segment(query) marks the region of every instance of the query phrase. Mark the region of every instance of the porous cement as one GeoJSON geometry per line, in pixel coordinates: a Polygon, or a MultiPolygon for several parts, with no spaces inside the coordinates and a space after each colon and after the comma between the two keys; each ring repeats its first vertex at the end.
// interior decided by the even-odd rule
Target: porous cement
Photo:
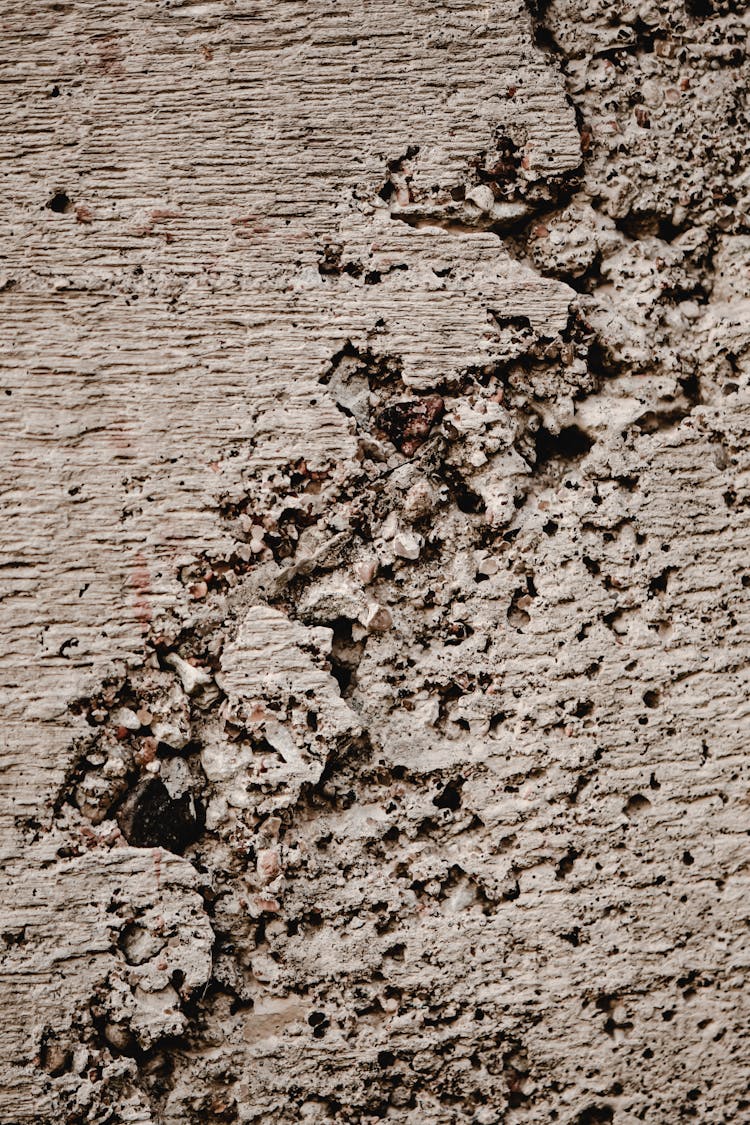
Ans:
{"type": "Polygon", "coordinates": [[[5,746],[0,828],[3,862],[0,1117],[7,1124],[183,1125],[399,1122],[405,1125],[662,1125],[750,1121],[748,1012],[750,636],[750,219],[748,5],[742,0],[551,0],[529,9],[519,0],[212,0],[4,1],[2,13],[3,238],[1,259],[4,520],[0,545],[4,630],[0,659],[5,746]]]}

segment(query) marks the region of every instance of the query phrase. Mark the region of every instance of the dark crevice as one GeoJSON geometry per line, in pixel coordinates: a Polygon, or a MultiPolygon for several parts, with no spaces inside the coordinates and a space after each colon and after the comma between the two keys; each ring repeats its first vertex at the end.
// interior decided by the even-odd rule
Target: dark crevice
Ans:
{"type": "Polygon", "coordinates": [[[541,468],[552,460],[573,463],[581,459],[590,451],[594,444],[594,440],[582,429],[574,424],[560,430],[558,434],[553,434],[543,426],[539,429],[536,439],[536,466],[541,468]]]}
{"type": "Polygon", "coordinates": [[[48,202],[46,205],[48,209],[56,213],[61,214],[67,213],[71,208],[72,204],[70,198],[63,192],[57,192],[48,202]]]}

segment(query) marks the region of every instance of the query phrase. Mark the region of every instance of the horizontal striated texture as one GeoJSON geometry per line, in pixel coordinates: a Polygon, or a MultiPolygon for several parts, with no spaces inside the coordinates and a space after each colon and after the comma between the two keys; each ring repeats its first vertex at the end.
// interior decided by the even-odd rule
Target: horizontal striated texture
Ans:
{"type": "Polygon", "coordinates": [[[412,1125],[583,1125],[750,1121],[747,1003],[750,572],[750,182],[747,171],[748,9],[743,0],[428,2],[287,0],[25,5],[7,0],[2,13],[1,387],[3,392],[0,701],[3,717],[0,1119],[10,1124],[153,1125],[391,1121],[412,1125]]]}

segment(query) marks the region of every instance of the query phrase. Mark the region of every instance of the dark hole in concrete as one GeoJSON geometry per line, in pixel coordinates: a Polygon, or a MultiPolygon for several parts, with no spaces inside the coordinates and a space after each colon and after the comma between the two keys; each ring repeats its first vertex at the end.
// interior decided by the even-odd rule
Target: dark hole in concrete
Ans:
{"type": "Polygon", "coordinates": [[[56,213],[65,213],[70,209],[71,201],[69,197],[63,192],[58,192],[47,203],[46,207],[56,213]]]}
{"type": "Polygon", "coordinates": [[[187,846],[197,838],[201,827],[199,812],[190,793],[185,793],[177,799],[171,797],[164,783],[157,777],[150,777],[141,780],[124,802],[117,816],[119,826],[128,843],[136,847],[160,847],[181,855],[187,846]]]}
{"type": "Polygon", "coordinates": [[[714,13],[714,8],[711,0],[685,0],[685,7],[687,12],[692,18],[700,20],[710,18],[714,13]]]}
{"type": "Polygon", "coordinates": [[[572,870],[576,860],[580,856],[580,852],[574,848],[570,848],[567,853],[558,863],[556,867],[556,880],[563,880],[572,870]]]}
{"type": "Polygon", "coordinates": [[[461,805],[461,794],[460,789],[463,784],[463,778],[458,778],[455,783],[449,783],[444,789],[442,793],[434,797],[432,802],[436,807],[456,811],[461,805]]]}
{"type": "Polygon", "coordinates": [[[592,1105],[583,1110],[576,1119],[575,1125],[604,1125],[604,1123],[612,1122],[614,1115],[613,1107],[605,1104],[600,1105],[592,1105]]]}
{"type": "Polygon", "coordinates": [[[593,439],[579,427],[574,424],[563,428],[558,434],[553,434],[542,426],[536,436],[536,462],[538,466],[543,465],[552,460],[559,460],[569,462],[578,460],[589,452],[594,443],[593,439]]]}
{"type": "Polygon", "coordinates": [[[623,810],[626,816],[632,819],[636,817],[641,813],[651,807],[651,802],[643,795],[638,793],[630,797],[623,810]]]}

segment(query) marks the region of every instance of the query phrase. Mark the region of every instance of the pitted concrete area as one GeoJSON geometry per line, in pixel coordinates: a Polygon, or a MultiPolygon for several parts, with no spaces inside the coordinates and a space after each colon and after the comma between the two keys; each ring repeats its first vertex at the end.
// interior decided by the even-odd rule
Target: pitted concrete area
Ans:
{"type": "Polygon", "coordinates": [[[344,1125],[599,1125],[750,1122],[749,962],[750,324],[749,6],[742,0],[493,0],[410,0],[45,3],[4,5],[2,259],[3,523],[0,575],[6,629],[0,659],[3,718],[0,1119],[8,1125],[344,1125]]]}

